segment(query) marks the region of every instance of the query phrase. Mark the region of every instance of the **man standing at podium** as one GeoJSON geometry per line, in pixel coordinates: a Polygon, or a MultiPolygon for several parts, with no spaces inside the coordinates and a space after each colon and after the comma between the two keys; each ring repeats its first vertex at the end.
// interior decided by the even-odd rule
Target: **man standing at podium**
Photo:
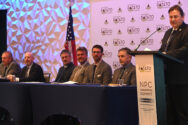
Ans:
{"type": "Polygon", "coordinates": [[[169,14],[169,20],[172,27],[168,30],[166,32],[162,40],[162,44],[160,50],[163,53],[176,58],[183,61],[185,62],[182,64],[167,61],[166,64],[165,70],[167,91],[167,115],[168,125],[188,125],[188,25],[184,23],[184,13],[181,7],[177,5],[175,5],[170,8],[168,12],[169,14]]]}

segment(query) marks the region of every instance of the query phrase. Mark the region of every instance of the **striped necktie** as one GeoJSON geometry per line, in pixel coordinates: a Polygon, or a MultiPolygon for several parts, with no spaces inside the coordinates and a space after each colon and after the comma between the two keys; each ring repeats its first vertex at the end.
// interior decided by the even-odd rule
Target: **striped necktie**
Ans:
{"type": "Polygon", "coordinates": [[[176,30],[172,30],[170,34],[166,44],[165,49],[164,51],[167,52],[169,44],[171,41],[175,31],[176,30]]]}

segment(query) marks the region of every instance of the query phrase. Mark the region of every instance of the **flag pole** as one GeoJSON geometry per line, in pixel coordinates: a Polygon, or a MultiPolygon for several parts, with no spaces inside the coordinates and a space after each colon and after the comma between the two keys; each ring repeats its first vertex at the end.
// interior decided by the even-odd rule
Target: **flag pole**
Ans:
{"type": "Polygon", "coordinates": [[[64,45],[65,49],[69,50],[70,54],[71,53],[74,65],[77,65],[76,49],[75,39],[74,32],[73,23],[72,8],[71,8],[73,4],[74,0],[69,0],[70,3],[69,6],[70,4],[69,9],[69,16],[67,28],[66,41],[64,45]]]}

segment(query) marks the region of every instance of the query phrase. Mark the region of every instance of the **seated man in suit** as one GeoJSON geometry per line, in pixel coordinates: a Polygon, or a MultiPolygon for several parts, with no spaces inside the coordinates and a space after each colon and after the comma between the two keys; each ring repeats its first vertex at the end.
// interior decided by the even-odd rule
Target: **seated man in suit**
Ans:
{"type": "Polygon", "coordinates": [[[86,70],[89,65],[88,58],[88,52],[86,48],[84,47],[79,47],[76,52],[77,52],[77,59],[80,64],[80,65],[75,67],[75,69],[74,69],[72,74],[69,80],[72,81],[78,82],[79,83],[83,83],[85,76],[86,70]]]}
{"type": "MultiPolygon", "coordinates": [[[[31,82],[35,81],[33,82],[43,82],[45,81],[43,73],[43,71],[40,65],[36,64],[34,61],[34,57],[32,53],[30,52],[26,52],[25,54],[24,61],[26,65],[27,66],[24,66],[21,72],[20,78],[16,79],[16,81],[25,82],[31,81],[31,82]]],[[[12,80],[10,81],[14,81],[12,79],[14,78],[8,78],[12,80]]]]}
{"type": "Polygon", "coordinates": [[[60,54],[61,59],[62,59],[63,64],[62,68],[61,66],[56,77],[55,82],[65,82],[69,81],[71,75],[75,67],[73,63],[71,61],[71,53],[67,50],[62,50],[62,52],[60,54]]]}
{"type": "Polygon", "coordinates": [[[104,61],[102,59],[103,54],[104,56],[103,51],[103,47],[100,45],[94,45],[92,49],[92,54],[94,61],[94,63],[87,68],[86,73],[86,77],[84,81],[84,83],[101,84],[106,85],[110,83],[112,79],[112,71],[111,66],[104,61]]]}
{"type": "Polygon", "coordinates": [[[14,75],[18,77],[20,75],[21,69],[19,65],[19,64],[16,63],[13,59],[11,52],[7,51],[5,51],[4,53],[3,51],[2,58],[2,63],[0,65],[0,73],[1,77],[7,77],[7,75],[14,75]]]}
{"type": "Polygon", "coordinates": [[[132,51],[128,48],[123,48],[118,51],[118,55],[119,61],[122,66],[122,67],[119,68],[114,71],[112,82],[114,84],[118,84],[119,82],[119,80],[123,80],[123,84],[128,85],[136,85],[136,71],[135,67],[131,62],[132,56],[128,54],[130,53],[128,52],[132,51]]]}

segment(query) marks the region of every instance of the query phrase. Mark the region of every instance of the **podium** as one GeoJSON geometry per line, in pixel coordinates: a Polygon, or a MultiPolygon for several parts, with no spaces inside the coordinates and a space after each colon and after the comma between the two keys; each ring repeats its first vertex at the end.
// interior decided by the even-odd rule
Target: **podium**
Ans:
{"type": "Polygon", "coordinates": [[[137,88],[138,105],[139,119],[139,125],[165,125],[167,124],[166,109],[165,80],[164,73],[164,61],[170,61],[173,63],[183,63],[183,62],[170,56],[160,53],[162,52],[154,51],[133,51],[129,53],[134,56],[135,56],[136,64],[136,68],[137,88]]]}

